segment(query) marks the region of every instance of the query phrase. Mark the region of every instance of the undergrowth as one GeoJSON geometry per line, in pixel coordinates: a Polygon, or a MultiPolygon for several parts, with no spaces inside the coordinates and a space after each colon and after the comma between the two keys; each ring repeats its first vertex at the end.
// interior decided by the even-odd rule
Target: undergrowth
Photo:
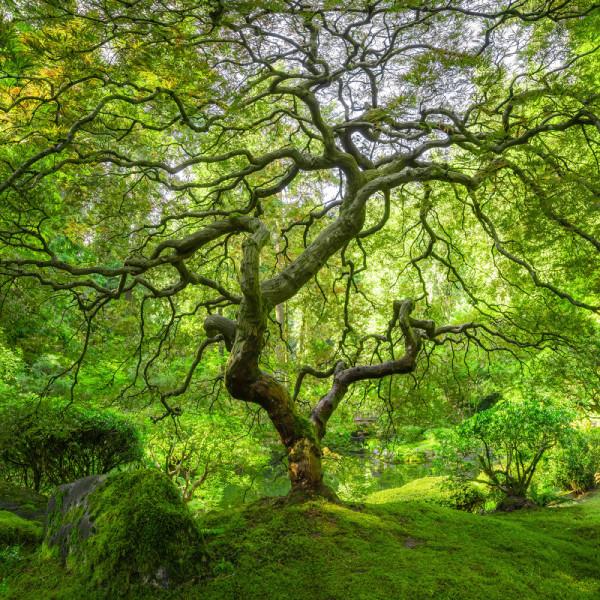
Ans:
{"type": "MultiPolygon", "coordinates": [[[[156,598],[174,600],[300,600],[388,600],[393,599],[430,600],[505,600],[511,598],[558,600],[600,599],[600,496],[574,506],[557,508],[534,508],[508,514],[478,515],[412,501],[347,507],[317,502],[284,508],[266,500],[246,507],[211,513],[199,521],[211,558],[210,567],[201,581],[191,581],[171,591],[150,587],[130,589],[124,597],[129,599],[156,598]]],[[[90,592],[85,583],[55,561],[34,556],[21,560],[5,583],[1,597],[10,600],[68,600],[81,597],[106,600],[99,588],[90,592]]]]}

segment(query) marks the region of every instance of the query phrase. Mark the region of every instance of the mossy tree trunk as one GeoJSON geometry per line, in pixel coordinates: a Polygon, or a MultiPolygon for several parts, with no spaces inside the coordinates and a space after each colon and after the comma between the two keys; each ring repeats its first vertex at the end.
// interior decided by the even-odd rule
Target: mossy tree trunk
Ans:
{"type": "Polygon", "coordinates": [[[286,276],[260,283],[259,272],[261,249],[269,242],[270,232],[258,217],[249,217],[235,220],[249,234],[242,246],[242,258],[240,272],[240,287],[243,294],[235,322],[218,315],[212,315],[205,320],[204,327],[208,334],[218,333],[222,335],[230,352],[225,374],[225,384],[230,394],[236,399],[257,404],[265,410],[286,448],[292,496],[303,498],[317,495],[335,499],[335,494],[324,485],[321,455],[321,441],[326,432],[327,422],[352,384],[361,380],[382,378],[389,375],[410,373],[414,368],[423,337],[431,339],[454,328],[443,327],[436,330],[433,322],[410,318],[415,305],[412,299],[393,302],[393,314],[384,337],[392,344],[392,332],[396,326],[401,330],[405,345],[405,354],[400,358],[377,364],[361,366],[348,366],[342,361],[325,374],[306,367],[300,370],[293,397],[281,382],[260,368],[260,358],[264,348],[264,337],[269,313],[298,292],[307,281],[319,272],[326,260],[359,232],[364,221],[364,203],[369,194],[358,193],[354,187],[350,186],[345,200],[346,208],[334,223],[315,239],[304,252],[304,260],[295,262],[286,269],[286,276]],[[317,377],[333,377],[332,387],[319,401],[307,419],[297,411],[296,401],[303,378],[307,373],[317,377]]]}
{"type": "Polygon", "coordinates": [[[234,398],[259,405],[265,410],[286,448],[291,489],[290,497],[299,499],[321,496],[337,501],[336,495],[323,483],[321,441],[325,433],[328,420],[352,383],[356,381],[412,371],[420,346],[420,338],[409,322],[414,303],[411,299],[394,303],[394,315],[388,331],[397,323],[404,334],[406,353],[401,359],[376,365],[347,367],[341,360],[331,372],[333,383],[330,391],[323,396],[308,418],[298,413],[295,393],[293,398],[284,385],[273,376],[260,369],[259,362],[263,347],[268,311],[274,307],[264,302],[258,278],[260,249],[268,240],[268,230],[256,219],[250,227],[251,234],[244,243],[240,283],[243,294],[235,324],[217,315],[213,315],[204,323],[208,333],[221,332],[230,351],[225,377],[226,388],[234,398]]]}
{"type": "Polygon", "coordinates": [[[218,331],[222,334],[230,351],[230,357],[226,368],[225,383],[228,390],[234,398],[259,405],[265,410],[287,451],[289,475],[293,493],[302,490],[319,492],[323,487],[323,476],[320,441],[314,426],[309,419],[300,415],[297,410],[296,404],[282,383],[273,376],[260,369],[259,360],[264,347],[264,336],[268,313],[273,307],[265,303],[262,296],[258,278],[260,250],[269,239],[269,232],[257,218],[251,223],[250,235],[243,244],[240,284],[243,294],[235,324],[215,315],[204,324],[208,332],[218,331]]]}

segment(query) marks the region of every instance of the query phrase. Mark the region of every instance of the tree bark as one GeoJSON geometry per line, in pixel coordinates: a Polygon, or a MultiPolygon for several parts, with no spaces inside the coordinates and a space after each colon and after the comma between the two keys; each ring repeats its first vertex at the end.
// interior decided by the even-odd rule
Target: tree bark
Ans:
{"type": "Polygon", "coordinates": [[[298,413],[295,402],[286,389],[276,378],[260,369],[259,360],[264,344],[267,316],[270,306],[265,306],[262,299],[259,276],[259,264],[260,250],[269,240],[269,231],[256,219],[248,225],[253,234],[244,241],[241,268],[240,285],[243,295],[235,323],[223,317],[212,315],[205,320],[204,326],[207,332],[220,332],[229,346],[230,354],[225,373],[225,384],[230,394],[236,399],[256,404],[263,408],[277,431],[287,452],[289,477],[292,487],[290,497],[297,498],[324,496],[337,500],[334,493],[324,486],[320,441],[312,422],[298,413]]]}
{"type": "Polygon", "coordinates": [[[366,379],[378,379],[388,375],[409,373],[414,369],[421,344],[421,334],[413,328],[413,323],[430,328],[434,327],[433,323],[411,320],[410,316],[415,304],[411,298],[393,303],[393,316],[388,327],[388,338],[396,323],[401,330],[405,341],[405,354],[399,359],[375,365],[347,367],[341,360],[332,371],[321,375],[333,375],[333,384],[329,392],[323,396],[308,418],[301,416],[297,410],[295,399],[299,390],[298,382],[293,399],[282,383],[259,368],[259,357],[264,345],[263,335],[265,330],[267,309],[263,306],[257,282],[259,242],[266,243],[264,232],[259,226],[255,233],[245,242],[241,286],[244,293],[235,325],[227,319],[211,315],[205,322],[205,329],[211,333],[220,332],[227,342],[234,336],[225,376],[225,385],[234,398],[257,404],[265,410],[287,451],[289,476],[291,485],[289,501],[301,501],[307,498],[322,496],[334,501],[338,501],[333,491],[323,484],[323,475],[321,441],[325,433],[328,420],[352,383],[366,379]]]}
{"type": "Polygon", "coordinates": [[[300,415],[297,411],[295,403],[285,388],[273,376],[260,371],[253,381],[246,380],[243,384],[240,378],[226,380],[228,390],[234,398],[256,403],[264,409],[278,433],[287,453],[288,463],[288,473],[291,485],[290,498],[294,501],[320,496],[324,496],[333,501],[338,501],[333,491],[323,484],[322,454],[320,440],[314,427],[310,420],[300,415]]]}

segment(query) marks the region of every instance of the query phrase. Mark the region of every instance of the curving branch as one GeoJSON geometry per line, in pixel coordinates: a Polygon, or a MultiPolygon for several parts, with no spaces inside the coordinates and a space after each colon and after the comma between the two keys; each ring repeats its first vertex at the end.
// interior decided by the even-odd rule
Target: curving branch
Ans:
{"type": "Polygon", "coordinates": [[[405,354],[399,359],[373,365],[348,367],[342,362],[338,362],[334,369],[334,377],[332,386],[328,393],[323,396],[315,408],[311,411],[310,419],[317,433],[318,438],[322,439],[326,431],[327,422],[345,395],[350,385],[358,381],[369,379],[380,379],[389,375],[410,373],[414,370],[418,354],[421,347],[421,338],[410,324],[410,315],[415,306],[412,298],[408,298],[402,302],[396,300],[393,304],[393,314],[388,331],[397,323],[402,333],[405,345],[405,354]]]}

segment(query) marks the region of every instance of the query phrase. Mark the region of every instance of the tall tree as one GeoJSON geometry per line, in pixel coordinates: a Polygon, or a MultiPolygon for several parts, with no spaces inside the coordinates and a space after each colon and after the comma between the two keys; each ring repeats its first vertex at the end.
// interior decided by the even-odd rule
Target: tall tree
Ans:
{"type": "Polygon", "coordinates": [[[84,2],[12,1],[2,21],[0,170],[2,273],[5,290],[35,282],[71,299],[85,319],[79,357],[67,369],[75,385],[98,320],[139,314],[140,338],[132,353],[138,364],[131,379],[141,379],[168,416],[182,413],[176,399],[188,391],[208,346],[224,342],[229,354],[223,382],[232,398],[258,405],[266,412],[286,448],[293,495],[332,495],[323,482],[320,443],[331,415],[352,385],[413,372],[422,348],[466,342],[491,350],[553,347],[572,342],[557,318],[575,308],[595,318],[600,301],[598,289],[587,284],[599,268],[596,217],[600,97],[582,73],[594,48],[578,50],[569,26],[594,16],[598,4],[527,0],[370,2],[233,2],[91,0],[84,2]],[[266,335],[279,307],[310,288],[338,330],[327,367],[302,366],[293,392],[268,371],[266,335]],[[181,324],[203,315],[205,336],[189,349],[188,372],[177,387],[165,387],[158,371],[181,324]],[[307,409],[301,386],[307,376],[331,380],[330,389],[307,409]],[[374,317],[380,331],[369,331],[366,322],[373,293],[386,296],[388,318],[374,317]],[[452,314],[439,305],[446,296],[463,309],[452,314]],[[514,310],[526,302],[551,315],[543,320],[533,310],[514,310]],[[389,285],[376,280],[378,262],[389,285]],[[431,316],[452,319],[438,327],[431,316]]]}

